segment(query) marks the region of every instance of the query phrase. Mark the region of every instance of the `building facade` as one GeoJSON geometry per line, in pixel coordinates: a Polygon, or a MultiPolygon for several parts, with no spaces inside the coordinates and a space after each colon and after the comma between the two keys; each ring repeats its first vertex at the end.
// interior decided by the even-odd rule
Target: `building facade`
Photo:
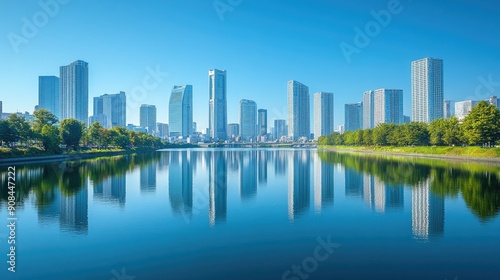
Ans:
{"type": "Polygon", "coordinates": [[[443,86],[443,60],[434,58],[424,58],[412,62],[411,67],[412,95],[412,121],[429,123],[436,119],[443,118],[444,87],[443,86]]]}
{"type": "Polygon", "coordinates": [[[259,109],[258,112],[258,131],[259,135],[263,136],[267,135],[268,131],[267,124],[267,110],[265,109],[259,109]]]}
{"type": "Polygon", "coordinates": [[[59,77],[53,76],[39,76],[38,105],[38,109],[45,109],[49,111],[53,114],[59,119],[61,118],[60,109],[61,105],[60,92],[60,82],[59,77]]]}
{"type": "Polygon", "coordinates": [[[99,121],[103,127],[108,128],[117,127],[115,126],[126,127],[126,96],[125,92],[121,91],[120,93],[114,94],[106,94],[98,97],[94,97],[93,102],[93,115],[90,122],[99,121]]]}
{"type": "Polygon", "coordinates": [[[232,139],[235,138],[240,135],[240,128],[239,124],[235,123],[230,123],[229,125],[228,123],[227,131],[228,135],[227,136],[228,139],[232,139]]]}
{"type": "Polygon", "coordinates": [[[446,100],[444,101],[443,114],[443,118],[447,119],[454,115],[454,102],[451,100],[446,100]]]}
{"type": "Polygon", "coordinates": [[[403,90],[397,89],[378,89],[374,91],[374,103],[373,126],[375,127],[380,124],[385,123],[401,124],[404,123],[403,112],[403,90]]]}
{"type": "Polygon", "coordinates": [[[295,141],[302,137],[310,138],[310,101],[309,88],[306,86],[296,81],[292,80],[288,82],[288,135],[291,139],[295,141]]]}
{"type": "Polygon", "coordinates": [[[156,133],[156,123],[157,111],[155,106],[154,105],[150,105],[143,104],[140,108],[140,127],[147,130],[147,133],[150,134],[155,135],[156,133]]]}
{"type": "Polygon", "coordinates": [[[224,140],[227,135],[226,129],[227,123],[227,75],[226,71],[214,69],[209,71],[209,123],[210,137],[216,140],[224,140]]]}
{"type": "Polygon", "coordinates": [[[363,129],[369,129],[374,128],[374,92],[372,91],[365,91],[363,95],[363,100],[362,104],[363,108],[363,129]]]}
{"type": "Polygon", "coordinates": [[[345,131],[355,131],[361,129],[363,129],[363,102],[358,102],[360,103],[345,104],[345,131]]]}
{"type": "Polygon", "coordinates": [[[314,137],[316,140],[321,136],[326,136],[332,134],[334,131],[334,94],[327,92],[319,92],[314,94],[314,137]]]}
{"type": "Polygon", "coordinates": [[[479,103],[478,101],[470,100],[467,100],[465,101],[456,102],[455,105],[455,116],[459,119],[457,120],[462,120],[467,116],[474,106],[478,104],[479,103]]]}
{"type": "Polygon", "coordinates": [[[73,118],[87,124],[88,120],[88,63],[82,60],[78,60],[66,66],[60,66],[60,95],[61,105],[60,110],[61,120],[71,118],[73,118]]]}
{"type": "Polygon", "coordinates": [[[275,139],[279,139],[283,136],[287,136],[288,132],[287,130],[286,120],[281,119],[277,119],[275,120],[274,121],[274,129],[275,133],[274,137],[275,139]]]}
{"type": "Polygon", "coordinates": [[[193,134],[193,104],[192,95],[193,89],[191,85],[186,85],[182,86],[174,86],[174,87],[171,93],[169,104],[169,122],[170,136],[178,136],[187,137],[193,134]]]}
{"type": "Polygon", "coordinates": [[[257,105],[255,101],[244,99],[240,100],[240,122],[241,136],[243,140],[247,141],[251,139],[254,139],[257,134],[257,105]]]}

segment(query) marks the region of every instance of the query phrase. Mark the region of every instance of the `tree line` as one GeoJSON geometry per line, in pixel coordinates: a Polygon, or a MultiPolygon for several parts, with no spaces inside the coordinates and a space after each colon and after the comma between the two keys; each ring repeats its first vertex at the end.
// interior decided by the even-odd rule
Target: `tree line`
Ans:
{"type": "Polygon", "coordinates": [[[153,148],[161,148],[167,145],[160,138],[145,133],[141,133],[127,130],[123,127],[114,127],[110,129],[104,128],[100,123],[96,122],[87,127],[83,122],[73,119],[65,119],[60,122],[56,116],[46,109],[41,109],[34,112],[34,121],[30,123],[24,117],[13,114],[9,116],[6,120],[0,120],[0,145],[12,148],[26,148],[37,147],[42,149],[49,154],[55,154],[62,153],[64,148],[68,151],[84,148],[89,148],[106,149],[111,147],[124,149],[148,147],[153,148]]]}
{"type": "Polygon", "coordinates": [[[448,119],[437,119],[428,124],[421,122],[413,122],[399,125],[387,123],[381,124],[372,129],[349,131],[342,134],[336,132],[328,136],[321,136],[317,142],[321,145],[347,145],[370,146],[425,146],[434,145],[439,146],[472,145],[492,147],[500,141],[500,111],[496,106],[489,104],[485,101],[481,101],[474,107],[461,123],[455,116],[448,119]]]}

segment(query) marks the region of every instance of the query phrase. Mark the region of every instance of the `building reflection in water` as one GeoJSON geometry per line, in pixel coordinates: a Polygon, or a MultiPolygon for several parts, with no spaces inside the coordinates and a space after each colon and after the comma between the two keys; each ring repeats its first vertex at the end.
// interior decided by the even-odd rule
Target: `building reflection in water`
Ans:
{"type": "Polygon", "coordinates": [[[268,151],[264,150],[260,150],[259,152],[258,150],[258,161],[257,159],[258,165],[258,181],[260,185],[265,184],[267,183],[268,175],[267,163],[268,161],[268,151]]]}
{"type": "Polygon", "coordinates": [[[191,158],[192,152],[186,152],[172,151],[170,153],[169,182],[169,199],[173,213],[186,215],[190,217],[192,216],[193,202],[193,170],[191,164],[191,158]]]}
{"type": "Polygon", "coordinates": [[[226,221],[227,207],[227,171],[226,154],[221,151],[215,151],[213,152],[207,152],[206,155],[209,165],[209,222],[212,226],[218,223],[226,221]]]}
{"type": "Polygon", "coordinates": [[[126,201],[126,174],[120,174],[118,175],[114,175],[104,179],[98,183],[94,183],[94,192],[93,196],[96,200],[108,202],[117,202],[120,206],[124,206],[126,201]]]}
{"type": "Polygon", "coordinates": [[[314,202],[315,210],[317,213],[321,212],[322,207],[333,204],[334,198],[334,165],[321,161],[319,157],[316,154],[314,157],[314,202]]]}
{"type": "Polygon", "coordinates": [[[311,169],[310,158],[311,154],[304,150],[300,151],[291,151],[289,155],[293,160],[288,165],[288,214],[290,220],[294,220],[296,216],[308,210],[310,203],[310,179],[311,169]]]}
{"type": "Polygon", "coordinates": [[[395,210],[404,208],[404,189],[402,185],[389,185],[377,177],[369,174],[365,174],[361,175],[353,171],[346,172],[346,195],[354,197],[363,197],[364,203],[375,210],[375,211],[383,213],[388,209],[393,209],[395,210]]]}
{"type": "Polygon", "coordinates": [[[346,168],[345,171],[345,193],[346,197],[361,198],[362,200],[363,196],[363,176],[359,173],[351,169],[346,168]]]}
{"type": "Polygon", "coordinates": [[[287,162],[287,157],[289,153],[288,151],[278,150],[273,154],[275,154],[274,163],[274,172],[276,176],[285,176],[286,174],[288,160],[287,162]]]}
{"type": "Polygon", "coordinates": [[[242,200],[247,200],[255,197],[257,193],[257,152],[254,150],[250,150],[244,153],[239,153],[240,163],[240,195],[242,200]]]}
{"type": "Polygon", "coordinates": [[[155,192],[156,190],[156,166],[155,162],[153,162],[141,167],[140,172],[140,186],[141,192],[155,192]]]}
{"type": "Polygon", "coordinates": [[[428,239],[432,236],[438,236],[444,234],[444,214],[445,210],[444,203],[444,198],[440,196],[431,193],[430,186],[430,179],[429,179],[412,187],[412,230],[414,238],[419,239],[428,239]]]}
{"type": "Polygon", "coordinates": [[[60,223],[61,229],[78,233],[82,233],[86,234],[88,230],[88,187],[86,178],[85,177],[83,187],[79,188],[75,194],[71,194],[67,196],[62,195],[60,199],[60,223]]]}

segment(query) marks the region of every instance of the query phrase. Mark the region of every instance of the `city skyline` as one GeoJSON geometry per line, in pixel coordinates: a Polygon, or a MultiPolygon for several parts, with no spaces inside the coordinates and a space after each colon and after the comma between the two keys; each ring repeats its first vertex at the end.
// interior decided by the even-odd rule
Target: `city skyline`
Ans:
{"type": "MultiPolygon", "coordinates": [[[[228,84],[228,123],[238,123],[238,100],[248,97],[260,104],[267,103],[269,127],[274,119],[286,119],[286,81],[296,79],[310,86],[311,92],[330,90],[336,93],[336,103],[341,105],[360,101],[354,97],[370,88],[398,88],[404,91],[404,115],[411,115],[411,84],[409,62],[425,57],[438,57],[444,60],[445,91],[443,98],[453,100],[484,99],[499,92],[500,69],[496,65],[500,55],[497,51],[500,39],[487,34],[496,34],[499,25],[498,5],[491,1],[463,1],[450,5],[431,1],[401,2],[402,12],[392,16],[391,22],[386,26],[363,47],[356,46],[354,27],[362,29],[373,20],[371,11],[378,12],[387,9],[387,1],[357,1],[346,3],[303,3],[296,1],[265,3],[261,1],[245,2],[224,14],[224,21],[220,18],[211,3],[159,3],[151,6],[134,4],[127,0],[119,7],[96,1],[81,3],[74,1],[60,6],[59,12],[26,43],[19,43],[16,53],[7,36],[12,33],[22,36],[23,16],[31,21],[35,13],[44,10],[35,2],[2,4],[4,24],[0,28],[5,40],[0,44],[2,61],[9,66],[0,69],[1,84],[0,93],[4,112],[32,112],[37,100],[37,77],[47,75],[59,76],[56,67],[81,58],[90,63],[89,99],[110,92],[124,91],[128,94],[127,117],[129,123],[138,124],[140,104],[155,104],[158,109],[158,122],[168,123],[168,95],[175,84],[192,84],[196,91],[193,97],[194,118],[200,131],[208,127],[206,97],[206,70],[215,68],[228,70],[231,74],[228,84]],[[343,42],[354,46],[360,51],[353,54],[349,64],[339,46],[343,42]],[[443,21],[420,25],[421,19],[438,14],[443,21]],[[189,38],[181,38],[179,44],[171,44],[169,37],[190,32],[189,38]],[[180,13],[164,18],[164,10],[173,7],[180,13]],[[472,18],[465,30],[460,18],[472,18]],[[278,15],[270,12],[274,9],[281,10],[284,4],[287,8],[278,15]],[[88,12],[88,3],[93,3],[93,13],[88,12]],[[108,14],[111,7],[118,13],[108,14]],[[123,45],[117,52],[116,43],[123,45]],[[322,44],[311,44],[316,40],[322,44]],[[123,29],[129,32],[116,32],[123,29]],[[131,20],[133,14],[139,15],[131,20]]],[[[335,127],[344,123],[344,113],[338,108],[335,113],[335,127]]]]}

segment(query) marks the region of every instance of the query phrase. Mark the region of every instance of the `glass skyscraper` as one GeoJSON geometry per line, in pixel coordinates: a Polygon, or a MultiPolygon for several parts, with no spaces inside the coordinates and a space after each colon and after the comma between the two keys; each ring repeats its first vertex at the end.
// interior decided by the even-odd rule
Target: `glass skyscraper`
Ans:
{"type": "Polygon", "coordinates": [[[367,91],[364,93],[363,100],[363,129],[369,129],[374,128],[374,92],[372,91],[367,91]]]}
{"type": "Polygon", "coordinates": [[[214,69],[209,71],[209,125],[210,137],[211,137],[217,140],[222,140],[226,139],[227,134],[226,130],[227,122],[227,83],[226,85],[227,75],[226,71],[214,69]]]}
{"type": "Polygon", "coordinates": [[[90,122],[99,121],[103,127],[107,128],[111,128],[116,126],[125,127],[126,125],[126,97],[125,92],[121,92],[116,94],[106,94],[98,97],[94,97],[93,115],[90,122]]]}
{"type": "Polygon", "coordinates": [[[240,102],[240,131],[242,139],[246,141],[255,138],[256,134],[257,124],[257,105],[255,101],[243,99],[240,102]]]}
{"type": "Polygon", "coordinates": [[[61,104],[60,95],[60,81],[58,77],[54,76],[39,76],[39,82],[38,109],[45,109],[49,111],[53,114],[59,119],[61,118],[60,111],[61,104]]]}
{"type": "Polygon", "coordinates": [[[443,88],[443,60],[434,58],[424,58],[412,62],[411,66],[412,78],[412,121],[429,123],[436,119],[443,118],[444,99],[443,88]]]}
{"type": "Polygon", "coordinates": [[[268,132],[267,125],[267,110],[265,109],[259,109],[258,112],[258,119],[259,135],[263,136],[267,135],[267,130],[268,132]]]}
{"type": "Polygon", "coordinates": [[[185,85],[183,86],[174,86],[174,87],[171,93],[169,104],[169,124],[170,136],[179,136],[186,137],[190,136],[193,132],[193,106],[192,97],[193,87],[190,85],[185,85]]]}
{"type": "Polygon", "coordinates": [[[314,94],[314,138],[317,139],[321,136],[326,136],[332,134],[334,131],[334,94],[327,92],[319,92],[314,94]]]}
{"type": "Polygon", "coordinates": [[[364,103],[360,102],[359,103],[347,104],[345,104],[345,131],[355,131],[363,128],[363,104],[364,103]]]}
{"type": "Polygon", "coordinates": [[[403,109],[403,90],[397,89],[378,89],[374,91],[374,106],[373,123],[374,127],[382,123],[404,124],[403,109]]]}
{"type": "Polygon", "coordinates": [[[292,80],[288,82],[288,136],[294,140],[298,140],[299,138],[303,137],[310,138],[310,101],[309,88],[306,86],[296,81],[292,80]]]}
{"type": "Polygon", "coordinates": [[[61,106],[60,108],[61,120],[71,118],[78,120],[87,124],[88,120],[88,63],[79,59],[67,66],[60,66],[60,90],[61,106]]]}
{"type": "Polygon", "coordinates": [[[147,129],[147,133],[150,134],[154,135],[156,132],[156,119],[157,113],[156,108],[154,105],[150,105],[143,104],[140,108],[140,127],[147,129]]]}

